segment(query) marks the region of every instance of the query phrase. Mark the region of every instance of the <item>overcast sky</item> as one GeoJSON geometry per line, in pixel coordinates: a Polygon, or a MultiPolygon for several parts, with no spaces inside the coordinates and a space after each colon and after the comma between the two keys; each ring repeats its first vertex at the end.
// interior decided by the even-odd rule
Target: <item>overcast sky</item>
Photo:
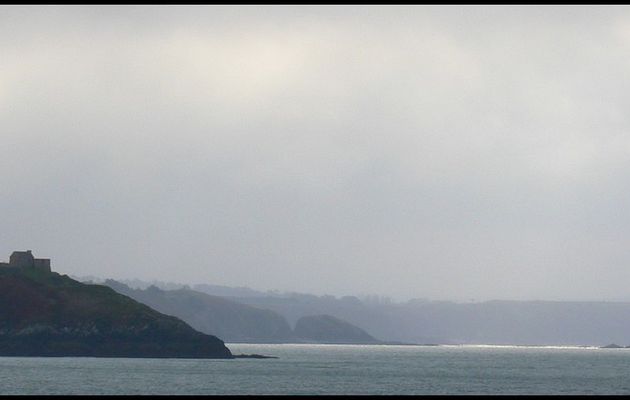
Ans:
{"type": "Polygon", "coordinates": [[[374,293],[400,299],[630,299],[630,7],[292,7],[274,6],[102,7],[2,6],[0,12],[0,257],[4,261],[14,249],[32,249],[36,256],[52,258],[52,269],[65,274],[228,285],[339,295],[374,293]]]}

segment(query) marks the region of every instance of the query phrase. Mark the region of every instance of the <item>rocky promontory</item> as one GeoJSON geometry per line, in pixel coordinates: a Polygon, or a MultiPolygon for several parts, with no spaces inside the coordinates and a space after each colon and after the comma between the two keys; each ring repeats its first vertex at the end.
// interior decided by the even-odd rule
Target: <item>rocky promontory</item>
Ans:
{"type": "Polygon", "coordinates": [[[294,333],[296,337],[309,341],[314,341],[319,343],[344,344],[376,344],[381,342],[370,335],[362,329],[348,322],[329,315],[315,315],[313,316],[306,316],[301,318],[297,321],[294,329],[294,333]]]}
{"type": "Polygon", "coordinates": [[[219,338],[198,332],[178,318],[166,315],[102,285],[85,284],[44,268],[18,267],[5,263],[0,268],[0,356],[79,356],[112,357],[189,358],[234,358],[230,351],[219,338]]]}

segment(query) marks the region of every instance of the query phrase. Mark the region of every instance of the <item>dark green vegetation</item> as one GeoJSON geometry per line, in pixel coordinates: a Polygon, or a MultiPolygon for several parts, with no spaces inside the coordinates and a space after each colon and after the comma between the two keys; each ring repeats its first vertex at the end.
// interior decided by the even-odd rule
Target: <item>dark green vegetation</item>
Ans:
{"type": "Polygon", "coordinates": [[[64,275],[27,268],[0,268],[0,356],[68,356],[182,358],[232,358],[232,354],[220,339],[196,331],[178,318],[165,315],[146,306],[105,286],[80,283],[64,275]]]}
{"type": "Polygon", "coordinates": [[[305,339],[325,343],[381,343],[360,328],[347,322],[328,315],[318,315],[316,316],[308,316],[300,318],[297,322],[294,331],[296,336],[305,339]]]}

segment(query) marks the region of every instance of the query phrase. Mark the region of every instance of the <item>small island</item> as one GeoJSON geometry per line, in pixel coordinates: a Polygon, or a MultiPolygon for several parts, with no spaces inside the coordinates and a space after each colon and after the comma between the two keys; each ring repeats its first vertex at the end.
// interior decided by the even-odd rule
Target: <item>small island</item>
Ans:
{"type": "Polygon", "coordinates": [[[606,346],[602,346],[599,348],[606,349],[616,349],[625,348],[629,348],[630,346],[623,346],[613,343],[612,344],[604,345],[606,346]]]}

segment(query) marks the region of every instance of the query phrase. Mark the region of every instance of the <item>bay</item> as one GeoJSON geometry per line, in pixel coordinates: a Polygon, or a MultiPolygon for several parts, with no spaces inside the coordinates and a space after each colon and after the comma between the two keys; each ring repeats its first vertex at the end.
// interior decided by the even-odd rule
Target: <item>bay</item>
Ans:
{"type": "Polygon", "coordinates": [[[227,344],[233,353],[276,355],[279,359],[245,359],[223,360],[102,358],[52,358],[0,357],[0,394],[200,394],[204,395],[275,394],[376,394],[630,394],[630,349],[603,349],[592,347],[479,346],[314,345],[307,344],[227,344]]]}

